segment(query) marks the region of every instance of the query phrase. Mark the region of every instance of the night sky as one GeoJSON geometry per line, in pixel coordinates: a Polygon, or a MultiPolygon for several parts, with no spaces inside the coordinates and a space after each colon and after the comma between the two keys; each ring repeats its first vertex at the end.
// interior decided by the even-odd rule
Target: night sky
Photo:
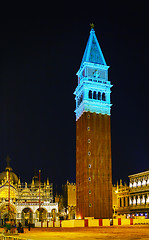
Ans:
{"type": "Polygon", "coordinates": [[[14,6],[2,10],[0,25],[1,34],[0,39],[0,171],[3,171],[6,165],[6,155],[10,155],[13,171],[20,177],[22,182],[26,181],[30,182],[35,169],[41,169],[42,180],[48,177],[58,188],[68,180],[75,183],[75,101],[73,93],[77,85],[77,78],[76,74],[79,69],[90,31],[90,23],[94,22],[96,35],[109,69],[109,79],[113,85],[111,94],[112,110],[111,116],[113,183],[120,179],[128,182],[128,175],[147,170],[149,166],[149,102],[148,98],[149,80],[148,62],[149,49],[147,5],[141,6],[135,1],[135,5],[120,3],[116,5],[113,1],[99,2],[97,6],[96,3],[74,5],[55,4],[50,7],[45,5],[36,6],[32,11],[29,6],[20,6],[19,16],[14,6]]]}

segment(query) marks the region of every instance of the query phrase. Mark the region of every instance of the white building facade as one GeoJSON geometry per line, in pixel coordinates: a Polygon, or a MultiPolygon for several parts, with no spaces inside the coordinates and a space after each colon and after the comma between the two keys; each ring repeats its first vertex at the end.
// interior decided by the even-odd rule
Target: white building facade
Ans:
{"type": "Polygon", "coordinates": [[[137,216],[144,216],[147,218],[149,218],[149,171],[145,171],[143,172],[131,175],[129,177],[130,183],[129,181],[130,197],[129,197],[130,213],[131,213],[137,216]]]}

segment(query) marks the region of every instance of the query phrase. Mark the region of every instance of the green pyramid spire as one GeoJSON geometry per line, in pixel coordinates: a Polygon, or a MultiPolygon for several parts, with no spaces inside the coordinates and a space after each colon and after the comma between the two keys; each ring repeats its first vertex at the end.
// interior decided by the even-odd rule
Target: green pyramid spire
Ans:
{"type": "Polygon", "coordinates": [[[82,67],[84,62],[87,62],[94,63],[107,66],[106,62],[103,55],[99,44],[94,30],[93,27],[90,32],[90,34],[86,47],[83,57],[81,64],[81,68],[82,67]]]}

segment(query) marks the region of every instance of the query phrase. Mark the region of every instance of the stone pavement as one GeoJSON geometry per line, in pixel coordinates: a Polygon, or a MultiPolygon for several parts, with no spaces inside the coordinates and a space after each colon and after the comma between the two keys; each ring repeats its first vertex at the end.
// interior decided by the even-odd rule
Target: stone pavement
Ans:
{"type": "Polygon", "coordinates": [[[26,228],[24,233],[18,236],[26,239],[41,240],[60,240],[64,239],[69,240],[73,239],[74,240],[103,240],[140,240],[138,239],[145,240],[149,240],[149,226],[131,226],[125,227],[127,226],[120,226],[117,227],[113,226],[110,227],[106,227],[88,228],[49,228],[31,229],[30,233],[26,228]]]}

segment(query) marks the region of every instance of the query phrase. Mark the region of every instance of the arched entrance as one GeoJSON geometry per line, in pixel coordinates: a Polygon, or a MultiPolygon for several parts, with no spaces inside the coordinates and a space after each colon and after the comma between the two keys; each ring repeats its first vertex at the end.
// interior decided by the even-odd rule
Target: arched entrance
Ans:
{"type": "Polygon", "coordinates": [[[43,208],[40,208],[40,211],[39,209],[39,207],[36,211],[36,216],[39,222],[40,221],[47,221],[47,210],[43,208]]]}
{"type": "Polygon", "coordinates": [[[11,221],[13,223],[17,222],[16,221],[16,212],[15,207],[10,204],[8,208],[8,204],[4,204],[6,205],[2,205],[0,208],[0,215],[2,223],[3,226],[6,222],[7,221],[11,221]]]}
{"type": "Polygon", "coordinates": [[[33,213],[31,209],[29,208],[24,208],[22,211],[22,215],[21,213],[22,217],[21,215],[22,219],[22,224],[26,226],[30,223],[34,222],[33,221],[33,213]]]}

